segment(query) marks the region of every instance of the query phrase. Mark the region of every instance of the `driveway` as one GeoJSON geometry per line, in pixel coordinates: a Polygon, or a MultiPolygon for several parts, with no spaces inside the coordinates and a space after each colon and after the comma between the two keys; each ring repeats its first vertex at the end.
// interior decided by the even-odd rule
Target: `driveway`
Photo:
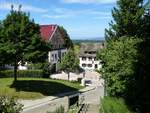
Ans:
{"type": "MultiPolygon", "coordinates": [[[[104,84],[104,80],[100,78],[102,77],[101,76],[98,72],[94,71],[85,71],[85,73],[75,74],[77,73],[70,73],[70,81],[77,81],[79,77],[80,78],[83,78],[83,76],[85,80],[87,80],[91,81],[91,84],[88,85],[95,86],[103,85],[104,84]]],[[[51,78],[55,79],[68,80],[68,75],[66,73],[62,72],[63,73],[55,74],[51,75],[51,78]]]]}

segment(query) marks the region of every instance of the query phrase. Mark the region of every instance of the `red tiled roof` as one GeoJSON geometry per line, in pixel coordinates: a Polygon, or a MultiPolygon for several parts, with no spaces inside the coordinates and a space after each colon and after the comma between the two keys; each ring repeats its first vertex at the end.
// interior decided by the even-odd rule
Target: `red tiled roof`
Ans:
{"type": "Polygon", "coordinates": [[[41,36],[44,40],[48,41],[52,36],[55,31],[55,30],[57,26],[58,25],[40,25],[40,28],[41,36]]]}

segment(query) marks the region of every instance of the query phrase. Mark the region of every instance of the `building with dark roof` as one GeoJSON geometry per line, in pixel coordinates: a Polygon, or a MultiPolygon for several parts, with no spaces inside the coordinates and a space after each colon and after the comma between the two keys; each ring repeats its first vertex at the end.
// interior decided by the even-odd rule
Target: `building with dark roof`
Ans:
{"type": "Polygon", "coordinates": [[[91,70],[100,69],[102,67],[101,62],[101,61],[96,59],[96,55],[98,51],[104,48],[104,43],[81,43],[81,45],[79,57],[80,63],[80,67],[86,70],[91,70]]]}

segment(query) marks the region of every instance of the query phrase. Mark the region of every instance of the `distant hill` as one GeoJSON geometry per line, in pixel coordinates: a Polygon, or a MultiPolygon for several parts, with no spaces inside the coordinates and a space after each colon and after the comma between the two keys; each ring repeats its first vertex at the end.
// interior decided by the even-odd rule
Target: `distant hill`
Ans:
{"type": "Polygon", "coordinates": [[[93,43],[99,42],[103,42],[105,41],[100,39],[102,38],[95,38],[93,39],[74,39],[72,40],[74,44],[75,43],[90,43],[88,42],[93,43]]]}

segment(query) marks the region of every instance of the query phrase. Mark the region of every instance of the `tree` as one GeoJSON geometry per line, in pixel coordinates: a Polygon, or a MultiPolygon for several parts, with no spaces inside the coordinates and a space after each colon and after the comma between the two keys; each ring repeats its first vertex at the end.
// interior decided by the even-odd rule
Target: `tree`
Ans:
{"type": "Polygon", "coordinates": [[[2,33],[0,41],[0,53],[2,53],[2,55],[0,55],[1,58],[4,59],[5,64],[13,64],[14,66],[14,81],[18,80],[17,79],[17,72],[18,62],[22,61],[39,62],[43,62],[47,59],[44,58],[48,57],[48,52],[50,49],[50,45],[46,42],[40,37],[39,25],[34,23],[34,20],[30,20],[28,15],[24,12],[21,11],[21,5],[18,11],[14,10],[12,5],[12,9],[11,11],[2,22],[1,33],[2,33]]]}
{"type": "Polygon", "coordinates": [[[72,41],[69,36],[67,32],[63,27],[59,27],[61,32],[63,36],[65,41],[65,45],[63,45],[69,49],[70,48],[74,49],[73,48],[73,44],[72,41]]]}
{"type": "Polygon", "coordinates": [[[141,35],[140,34],[142,17],[144,14],[145,7],[144,9],[143,4],[143,0],[118,0],[117,3],[117,7],[114,7],[113,11],[112,9],[112,16],[114,21],[111,21],[110,26],[110,27],[108,30],[107,28],[105,34],[106,36],[106,40],[113,39],[117,39],[123,36],[127,36],[132,37],[141,35]]]}
{"type": "Polygon", "coordinates": [[[107,82],[107,87],[108,95],[113,96],[119,96],[123,97],[132,96],[128,94],[133,91],[129,90],[130,89],[134,90],[131,87],[135,88],[135,74],[136,74],[134,70],[136,64],[138,60],[138,58],[140,54],[136,45],[141,44],[139,43],[143,40],[137,38],[131,37],[119,37],[121,38],[115,41],[109,41],[109,45],[107,45],[107,48],[100,52],[101,53],[96,56],[99,57],[103,62],[103,67],[101,71],[104,78],[107,82]]]}
{"type": "Polygon", "coordinates": [[[149,85],[150,81],[149,76],[149,72],[150,64],[149,60],[150,52],[150,43],[149,39],[150,35],[149,33],[150,17],[146,10],[148,2],[146,5],[143,5],[143,0],[118,0],[117,3],[117,8],[113,8],[112,15],[114,20],[110,24],[110,28],[106,30],[106,42],[107,40],[106,48],[99,56],[104,63],[102,71],[104,77],[107,83],[107,90],[109,95],[117,96],[120,97],[124,97],[124,98],[128,104],[130,103],[129,107],[133,107],[133,108],[137,113],[137,110],[142,113],[146,110],[150,111],[149,109],[150,103],[150,99],[148,95],[150,94],[149,90],[149,85]]]}
{"type": "Polygon", "coordinates": [[[76,57],[76,55],[75,55],[73,50],[70,49],[64,56],[61,60],[61,61],[59,65],[61,70],[62,70],[68,73],[68,81],[70,78],[70,74],[69,76],[70,72],[71,72],[75,71],[78,67],[79,65],[79,61],[76,57]]]}
{"type": "Polygon", "coordinates": [[[135,71],[136,73],[136,84],[137,82],[136,86],[135,90],[134,90],[136,94],[136,101],[137,99],[136,104],[138,105],[141,112],[142,113],[146,112],[149,113],[150,111],[150,95],[149,97],[150,93],[150,86],[149,88],[150,84],[150,39],[149,41],[150,37],[150,10],[147,10],[143,18],[142,25],[141,30],[142,28],[141,36],[143,41],[140,44],[138,48],[138,49],[141,54],[138,59],[138,63],[136,64],[136,68],[137,67],[135,71]]]}

